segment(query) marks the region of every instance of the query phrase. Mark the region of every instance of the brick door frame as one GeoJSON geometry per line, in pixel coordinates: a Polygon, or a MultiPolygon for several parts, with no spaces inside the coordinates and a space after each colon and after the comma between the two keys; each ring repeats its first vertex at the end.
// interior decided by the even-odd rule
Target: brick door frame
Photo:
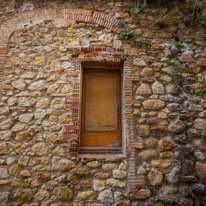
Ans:
{"type": "MultiPolygon", "coordinates": [[[[119,33],[123,28],[117,26],[120,20],[113,16],[100,12],[82,9],[61,9],[50,9],[36,10],[23,13],[16,16],[10,19],[0,26],[0,74],[2,74],[5,66],[7,51],[8,40],[9,40],[12,33],[18,29],[33,26],[38,23],[45,21],[52,20],[56,26],[61,27],[69,27],[78,22],[83,22],[97,24],[101,26],[110,30],[115,33],[119,33]]],[[[128,53],[128,57],[124,60],[123,73],[123,112],[123,119],[124,123],[123,132],[125,143],[125,154],[134,158],[135,156],[135,149],[141,149],[142,147],[141,142],[134,140],[133,110],[133,106],[141,106],[139,102],[132,99],[132,87],[133,81],[139,81],[139,74],[134,72],[132,66],[132,61],[133,57],[138,55],[137,49],[132,49],[129,41],[123,41],[123,45],[124,49],[121,54],[114,53],[109,55],[104,56],[104,50],[111,49],[109,48],[102,48],[98,51],[100,52],[98,56],[90,56],[84,57],[88,61],[97,61],[103,61],[102,57],[103,58],[105,57],[104,61],[117,61],[115,59],[122,58],[116,56],[124,53],[128,53]]],[[[86,61],[80,55],[76,53],[72,59],[75,63],[76,67],[80,67],[82,61],[86,61]]],[[[77,155],[76,149],[78,145],[78,141],[71,141],[71,155],[77,155]]],[[[64,126],[65,131],[71,128],[74,134],[78,137],[78,128],[76,124],[72,126],[64,126]]],[[[73,119],[78,118],[78,112],[73,111],[73,119]]],[[[0,82],[2,82],[2,75],[0,75],[0,82]]],[[[78,100],[75,96],[73,99],[75,102],[75,98],[78,100]]],[[[78,92],[78,88],[76,88],[76,92],[78,92]]],[[[76,49],[77,52],[79,49],[76,49]]]]}

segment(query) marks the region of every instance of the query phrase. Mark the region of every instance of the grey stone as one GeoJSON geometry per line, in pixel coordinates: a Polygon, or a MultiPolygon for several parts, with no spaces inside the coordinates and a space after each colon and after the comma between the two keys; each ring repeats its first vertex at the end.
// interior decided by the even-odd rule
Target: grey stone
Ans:
{"type": "Polygon", "coordinates": [[[104,202],[108,202],[112,203],[114,200],[112,194],[113,193],[109,190],[105,190],[101,192],[100,192],[97,199],[101,202],[104,203],[104,202]]]}
{"type": "Polygon", "coordinates": [[[55,188],[58,184],[58,182],[54,181],[50,181],[48,182],[42,186],[42,189],[50,190],[55,188]]]}
{"type": "Polygon", "coordinates": [[[123,199],[124,197],[122,193],[118,191],[114,191],[114,197],[115,201],[118,201],[123,199]]]}
{"type": "Polygon", "coordinates": [[[200,111],[198,112],[203,111],[203,107],[199,105],[193,104],[187,101],[185,101],[184,104],[184,109],[188,111],[200,111]]]}
{"type": "Polygon", "coordinates": [[[197,177],[192,175],[188,175],[190,176],[183,176],[181,177],[181,181],[184,183],[192,183],[197,182],[197,177]]]}
{"type": "Polygon", "coordinates": [[[151,99],[152,100],[147,100],[142,103],[142,104],[144,108],[145,109],[152,110],[156,110],[160,109],[165,106],[165,102],[164,101],[151,99]]]}
{"type": "Polygon", "coordinates": [[[18,164],[21,165],[27,166],[29,161],[29,157],[24,156],[20,156],[18,159],[18,164]]]}
{"type": "Polygon", "coordinates": [[[138,153],[138,160],[141,161],[151,161],[149,160],[153,159],[157,158],[158,154],[156,150],[152,149],[148,150],[145,150],[138,153]]]}
{"type": "Polygon", "coordinates": [[[202,100],[201,105],[202,106],[205,108],[206,108],[206,100],[202,100]]]}
{"type": "Polygon", "coordinates": [[[7,131],[1,131],[0,134],[0,139],[3,140],[9,140],[11,137],[12,133],[13,132],[9,130],[7,131]]]}
{"type": "Polygon", "coordinates": [[[15,161],[15,157],[9,157],[9,159],[8,157],[6,161],[7,165],[10,165],[14,163],[15,161]]]}
{"type": "Polygon", "coordinates": [[[3,106],[1,107],[0,108],[0,115],[9,113],[9,111],[10,111],[8,106],[3,106]]]}
{"type": "Polygon", "coordinates": [[[125,183],[121,181],[111,178],[112,179],[108,179],[107,181],[107,185],[111,186],[112,187],[122,187],[120,188],[125,187],[125,183]]]}
{"type": "Polygon", "coordinates": [[[180,197],[178,200],[179,205],[186,206],[193,206],[194,204],[193,205],[193,200],[190,198],[180,197]]]}
{"type": "Polygon", "coordinates": [[[177,133],[181,133],[183,130],[184,132],[184,130],[186,127],[184,123],[180,120],[178,120],[169,125],[168,129],[170,132],[177,133]]]}
{"type": "Polygon", "coordinates": [[[137,88],[136,93],[136,94],[141,95],[150,95],[152,93],[149,85],[147,84],[142,84],[137,88]]]}
{"type": "Polygon", "coordinates": [[[49,99],[48,98],[44,98],[40,97],[41,98],[38,98],[36,105],[36,107],[43,109],[48,108],[49,104],[49,99]]]}
{"type": "Polygon", "coordinates": [[[195,119],[194,126],[195,129],[206,130],[206,119],[195,119]]]}
{"type": "Polygon", "coordinates": [[[181,134],[179,135],[175,135],[174,140],[176,142],[181,144],[185,144],[189,141],[188,140],[185,134],[181,134]]]}
{"type": "Polygon", "coordinates": [[[72,94],[72,88],[70,84],[68,85],[64,85],[64,86],[61,91],[62,95],[63,94],[69,93],[72,94]]]}
{"type": "Polygon", "coordinates": [[[135,58],[133,61],[133,65],[135,66],[139,66],[142,67],[147,66],[147,65],[144,60],[139,58],[135,58]]]}
{"type": "Polygon", "coordinates": [[[197,193],[205,194],[206,190],[206,186],[203,184],[195,184],[192,186],[192,190],[196,192],[197,193]]]}
{"type": "Polygon", "coordinates": [[[204,153],[203,153],[199,151],[198,151],[196,152],[195,153],[195,158],[196,156],[197,160],[202,161],[206,158],[205,157],[204,153]]]}
{"type": "Polygon", "coordinates": [[[164,94],[165,92],[164,93],[164,88],[163,84],[159,83],[161,82],[155,81],[157,82],[154,82],[152,86],[152,90],[154,94],[164,94]]]}
{"type": "Polygon", "coordinates": [[[28,123],[32,120],[33,116],[33,114],[29,113],[27,114],[23,114],[19,115],[19,121],[23,122],[28,123]]]}
{"type": "Polygon", "coordinates": [[[182,162],[182,172],[184,176],[192,175],[194,173],[195,169],[194,161],[193,163],[192,161],[187,159],[183,159],[182,162]]]}
{"type": "Polygon", "coordinates": [[[78,192],[77,199],[89,201],[92,201],[96,199],[96,194],[92,191],[88,191],[79,193],[78,192]]]}
{"type": "Polygon", "coordinates": [[[29,106],[27,107],[31,106],[29,99],[25,97],[22,97],[18,99],[19,103],[18,106],[20,106],[24,107],[25,105],[25,107],[29,106]]]}
{"type": "Polygon", "coordinates": [[[7,202],[9,198],[10,192],[0,192],[0,202],[7,202]]]}
{"type": "Polygon", "coordinates": [[[42,109],[37,109],[34,114],[34,118],[37,119],[43,119],[46,115],[46,111],[42,109]]]}
{"type": "Polygon", "coordinates": [[[21,78],[26,79],[33,79],[36,75],[36,73],[32,72],[28,72],[20,76],[21,78]]]}
{"type": "Polygon", "coordinates": [[[137,174],[140,175],[145,175],[146,174],[146,170],[141,164],[137,170],[137,174]]]}
{"type": "Polygon", "coordinates": [[[64,62],[61,67],[65,69],[67,69],[71,67],[72,66],[71,62],[64,62]]]}
{"type": "Polygon", "coordinates": [[[20,90],[24,90],[26,86],[26,85],[23,79],[20,79],[12,82],[12,87],[13,87],[20,90]]]}
{"type": "Polygon", "coordinates": [[[169,184],[170,183],[177,183],[179,181],[180,175],[180,170],[178,166],[177,166],[173,168],[170,173],[165,175],[165,177],[169,184]]]}
{"type": "Polygon", "coordinates": [[[41,90],[42,90],[46,88],[46,81],[44,80],[41,80],[31,83],[28,89],[31,90],[38,90],[36,91],[41,90]]]}
{"type": "Polygon", "coordinates": [[[5,130],[11,128],[11,127],[13,123],[14,122],[10,119],[7,119],[7,120],[1,123],[0,124],[0,128],[1,130],[5,130]]]}
{"type": "Polygon", "coordinates": [[[109,164],[104,164],[102,167],[102,169],[106,171],[110,171],[114,169],[117,169],[118,167],[118,165],[114,163],[107,163],[109,164]]]}
{"type": "Polygon", "coordinates": [[[12,106],[16,104],[17,101],[16,98],[12,97],[11,96],[8,100],[8,106],[12,106]]]}
{"type": "Polygon", "coordinates": [[[163,76],[159,78],[161,81],[172,82],[174,80],[170,77],[165,75],[166,76],[163,76]]]}
{"type": "Polygon", "coordinates": [[[0,178],[4,179],[9,177],[9,174],[6,168],[0,168],[0,178]]]}
{"type": "Polygon", "coordinates": [[[14,201],[17,202],[26,202],[30,201],[33,197],[33,193],[32,189],[24,189],[20,188],[16,190],[15,191],[13,197],[14,201]]]}
{"type": "Polygon", "coordinates": [[[65,170],[69,170],[73,168],[74,168],[74,162],[70,160],[57,158],[54,157],[52,160],[52,170],[56,171],[57,170],[61,171],[65,170]]]}
{"type": "Polygon", "coordinates": [[[105,183],[97,179],[96,179],[92,181],[94,182],[93,183],[94,191],[101,191],[105,189],[106,188],[105,183]]]}
{"type": "Polygon", "coordinates": [[[167,105],[168,108],[171,112],[182,111],[183,109],[182,105],[181,105],[178,103],[171,103],[167,105]]]}
{"type": "Polygon", "coordinates": [[[152,168],[148,176],[149,183],[153,186],[157,186],[162,184],[163,182],[163,174],[160,172],[152,168]]]}
{"type": "Polygon", "coordinates": [[[40,142],[36,144],[31,147],[31,150],[37,154],[37,155],[42,156],[47,154],[47,152],[48,148],[46,144],[42,142],[40,142]]]}
{"type": "Polygon", "coordinates": [[[167,95],[161,96],[160,95],[160,100],[165,101],[173,102],[174,103],[178,103],[182,102],[182,98],[176,97],[170,94],[167,95]]]}
{"type": "Polygon", "coordinates": [[[170,66],[162,69],[162,71],[167,73],[173,76],[178,75],[179,72],[180,74],[180,71],[179,71],[181,68],[181,66],[179,65],[175,66],[170,66]]]}
{"type": "Polygon", "coordinates": [[[118,179],[122,179],[126,178],[127,175],[126,172],[125,172],[121,170],[114,169],[113,172],[113,177],[118,179]]]}
{"type": "Polygon", "coordinates": [[[28,92],[30,91],[24,91],[18,94],[16,94],[16,97],[28,96],[32,95],[28,92]]]}
{"type": "Polygon", "coordinates": [[[53,109],[61,109],[65,106],[64,105],[61,98],[56,98],[51,102],[51,106],[49,106],[53,109]]]}
{"type": "Polygon", "coordinates": [[[181,88],[180,87],[173,84],[169,84],[171,85],[167,85],[166,88],[166,92],[167,94],[178,95],[181,93],[181,88]]]}
{"type": "Polygon", "coordinates": [[[188,137],[188,138],[192,138],[192,139],[196,138],[200,138],[201,134],[198,130],[194,129],[188,129],[186,132],[186,133],[188,137]]]}
{"type": "Polygon", "coordinates": [[[50,196],[48,192],[48,191],[40,189],[39,189],[37,193],[36,193],[34,197],[37,201],[41,201],[49,199],[49,195],[50,196]]]}

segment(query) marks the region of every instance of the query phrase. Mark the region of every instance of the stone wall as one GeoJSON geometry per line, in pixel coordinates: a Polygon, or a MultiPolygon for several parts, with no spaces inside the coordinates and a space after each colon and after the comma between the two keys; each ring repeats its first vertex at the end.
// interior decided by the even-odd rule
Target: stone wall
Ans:
{"type": "Polygon", "coordinates": [[[158,23],[155,16],[157,12],[164,13],[168,9],[162,8],[158,9],[149,6],[139,14],[139,24],[130,18],[129,2],[82,2],[70,3],[61,1],[41,6],[45,8],[50,4],[53,10],[35,10],[38,2],[19,2],[12,13],[5,11],[5,22],[0,29],[1,40],[0,45],[1,56],[0,61],[0,67],[3,71],[0,110],[0,205],[20,205],[85,206],[157,205],[163,202],[188,206],[205,204],[205,192],[206,166],[205,157],[206,143],[204,143],[206,126],[205,73],[206,62],[205,41],[205,30],[196,31],[190,23],[186,25],[182,22],[174,23],[174,19],[182,15],[182,9],[187,8],[188,4],[182,3],[176,4],[168,21],[163,25],[158,23]],[[123,72],[123,140],[124,155],[108,155],[95,157],[78,155],[78,129],[79,115],[74,117],[74,107],[69,103],[73,97],[78,99],[81,94],[80,87],[75,87],[81,84],[81,65],[86,61],[91,61],[94,66],[103,63],[109,67],[115,64],[121,64],[123,72]],[[122,30],[117,25],[120,19],[124,19],[128,24],[128,28],[134,29],[135,38],[128,40],[118,40],[118,34],[122,30]],[[28,4],[25,8],[19,16],[14,12],[28,4]],[[96,51],[88,57],[83,51],[96,51]],[[76,143],[76,147],[72,147],[71,134],[76,143]],[[75,10],[78,6],[81,10],[75,10]],[[13,19],[11,14],[16,15],[13,19]]]}

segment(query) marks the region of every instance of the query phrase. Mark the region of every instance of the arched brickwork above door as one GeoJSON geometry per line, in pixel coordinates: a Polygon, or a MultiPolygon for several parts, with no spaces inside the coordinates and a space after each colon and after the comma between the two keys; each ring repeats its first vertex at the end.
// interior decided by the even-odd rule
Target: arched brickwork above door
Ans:
{"type": "Polygon", "coordinates": [[[0,72],[2,75],[7,51],[7,46],[8,40],[10,36],[15,30],[29,26],[29,27],[46,20],[53,20],[55,25],[58,27],[68,27],[72,25],[76,22],[83,22],[97,24],[111,30],[117,34],[121,29],[120,27],[117,27],[119,20],[112,16],[104,13],[93,11],[81,9],[45,9],[43,10],[31,11],[20,15],[13,18],[4,23],[0,28],[0,72]]]}

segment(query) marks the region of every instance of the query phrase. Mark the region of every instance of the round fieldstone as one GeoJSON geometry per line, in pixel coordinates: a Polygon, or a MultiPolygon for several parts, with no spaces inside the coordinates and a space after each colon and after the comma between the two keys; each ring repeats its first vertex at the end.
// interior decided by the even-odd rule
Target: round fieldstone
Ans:
{"type": "Polygon", "coordinates": [[[9,64],[12,66],[16,66],[15,67],[19,66],[20,60],[18,57],[11,57],[10,62],[9,60],[9,64]]]}
{"type": "Polygon", "coordinates": [[[46,144],[42,142],[40,142],[36,144],[31,147],[31,150],[35,153],[40,156],[46,155],[47,153],[48,148],[46,144]]]}
{"type": "Polygon", "coordinates": [[[94,191],[102,191],[106,188],[105,183],[97,179],[93,180],[93,183],[94,191]]]}
{"type": "Polygon", "coordinates": [[[54,189],[54,192],[57,198],[62,201],[68,201],[73,199],[73,192],[65,186],[61,186],[63,187],[58,187],[54,189]]]}
{"type": "Polygon", "coordinates": [[[150,95],[152,93],[149,85],[147,84],[142,84],[137,88],[136,93],[136,94],[141,95],[150,95]]]}
{"type": "Polygon", "coordinates": [[[112,194],[113,193],[109,190],[105,190],[105,191],[100,192],[97,199],[101,202],[104,203],[104,202],[108,202],[112,203],[114,200],[112,194]]]}
{"type": "Polygon", "coordinates": [[[26,85],[23,79],[20,79],[12,82],[12,87],[13,87],[19,90],[24,90],[26,86],[26,85]]]}
{"type": "Polygon", "coordinates": [[[163,182],[163,174],[160,172],[152,168],[148,176],[149,183],[153,186],[157,186],[162,184],[163,182]]]}
{"type": "Polygon", "coordinates": [[[34,114],[34,118],[37,119],[43,119],[46,115],[46,111],[42,109],[37,109],[34,114]]]}
{"type": "Polygon", "coordinates": [[[49,99],[47,98],[40,98],[42,97],[38,98],[36,105],[36,107],[43,109],[50,107],[49,106],[49,99]]]}
{"type": "Polygon", "coordinates": [[[164,93],[164,88],[163,84],[159,83],[161,82],[155,81],[157,82],[154,82],[152,86],[152,90],[154,94],[164,94],[165,92],[164,93]]]}
{"type": "Polygon", "coordinates": [[[44,66],[46,64],[45,57],[36,57],[35,60],[34,65],[37,66],[44,66]]]}
{"type": "Polygon", "coordinates": [[[113,177],[118,179],[122,179],[126,178],[127,175],[126,172],[116,169],[114,169],[113,172],[113,177]]]}
{"type": "Polygon", "coordinates": [[[179,133],[183,132],[186,127],[184,123],[180,120],[178,120],[176,121],[171,124],[170,124],[168,128],[169,132],[178,133],[179,133]]]}
{"type": "Polygon", "coordinates": [[[165,102],[160,100],[147,100],[142,103],[142,104],[144,108],[145,109],[152,110],[156,110],[160,109],[165,106],[165,102]]]}
{"type": "Polygon", "coordinates": [[[46,88],[46,81],[44,80],[41,80],[31,83],[29,87],[27,88],[30,90],[38,90],[36,91],[41,90],[42,90],[46,88]]]}
{"type": "Polygon", "coordinates": [[[146,150],[139,152],[138,157],[139,160],[142,161],[148,161],[157,157],[158,155],[157,151],[155,150],[153,150],[149,149],[151,150],[146,150]]]}
{"type": "Polygon", "coordinates": [[[0,155],[3,155],[11,153],[10,152],[10,143],[0,143],[0,155]]]}
{"type": "Polygon", "coordinates": [[[62,109],[64,106],[62,99],[58,98],[55,98],[51,103],[50,108],[55,109],[62,109]]]}
{"type": "Polygon", "coordinates": [[[112,179],[108,179],[107,181],[107,185],[108,185],[112,187],[121,187],[119,188],[125,187],[125,183],[121,181],[111,178],[112,179]]]}
{"type": "Polygon", "coordinates": [[[89,201],[92,201],[96,199],[96,193],[95,193],[92,191],[88,191],[79,193],[78,192],[77,199],[89,201]]]}

